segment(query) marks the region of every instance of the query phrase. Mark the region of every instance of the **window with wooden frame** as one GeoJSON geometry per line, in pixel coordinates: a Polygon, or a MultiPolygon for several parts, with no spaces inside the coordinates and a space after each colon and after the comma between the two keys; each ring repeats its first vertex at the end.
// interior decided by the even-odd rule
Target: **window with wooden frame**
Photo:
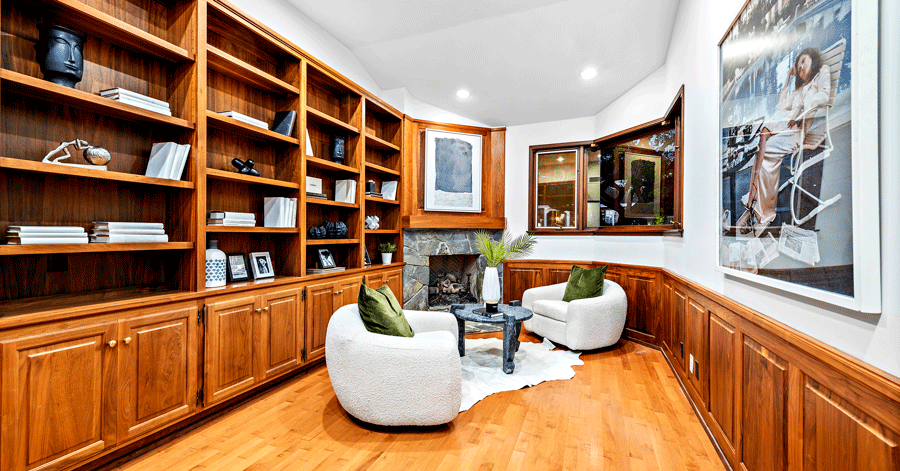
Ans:
{"type": "Polygon", "coordinates": [[[574,234],[677,235],[681,233],[682,209],[682,126],[683,86],[664,117],[591,141],[539,145],[530,147],[529,231],[545,235],[574,234]]]}

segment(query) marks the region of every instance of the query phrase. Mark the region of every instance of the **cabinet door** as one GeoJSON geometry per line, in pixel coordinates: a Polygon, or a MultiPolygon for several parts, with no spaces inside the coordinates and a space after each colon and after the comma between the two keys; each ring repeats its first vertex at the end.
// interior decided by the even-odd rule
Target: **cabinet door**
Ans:
{"type": "Polygon", "coordinates": [[[213,403],[248,389],[259,380],[254,367],[253,355],[255,335],[254,331],[255,313],[258,308],[256,297],[245,295],[207,304],[207,323],[205,369],[205,394],[208,403],[213,403]]]}
{"type": "Polygon", "coordinates": [[[325,337],[327,330],[327,324],[339,301],[339,296],[334,283],[330,282],[307,286],[306,319],[306,342],[307,360],[312,360],[322,357],[325,351],[325,337]]]}
{"type": "Polygon", "coordinates": [[[20,471],[44,467],[52,461],[54,469],[76,462],[114,446],[116,442],[116,416],[117,380],[116,375],[117,351],[115,343],[109,344],[116,339],[116,322],[108,322],[89,326],[2,342],[2,416],[2,427],[3,438],[0,444],[0,469],[20,471]]]}
{"type": "Polygon", "coordinates": [[[119,385],[118,435],[120,442],[176,421],[194,412],[196,406],[198,335],[196,306],[189,305],[173,308],[162,308],[154,313],[119,322],[119,385]]]}
{"type": "Polygon", "coordinates": [[[366,286],[372,289],[377,289],[384,284],[384,274],[369,274],[364,276],[366,286]]]}
{"type": "Polygon", "coordinates": [[[259,318],[260,348],[257,353],[261,371],[260,379],[271,377],[290,370],[300,365],[301,359],[302,337],[302,329],[300,321],[300,289],[291,289],[265,293],[261,295],[262,312],[259,318]]]}
{"type": "Polygon", "coordinates": [[[355,277],[335,281],[335,289],[338,295],[333,309],[336,310],[345,305],[357,303],[362,277],[355,277]]]}
{"type": "Polygon", "coordinates": [[[653,272],[629,271],[624,272],[624,287],[628,300],[626,326],[626,330],[629,336],[646,342],[655,344],[658,342],[657,337],[658,321],[657,274],[653,272]]]}
{"type": "Polygon", "coordinates": [[[388,285],[391,290],[398,301],[402,302],[403,298],[402,277],[402,270],[394,270],[384,274],[384,284],[388,285]]]}

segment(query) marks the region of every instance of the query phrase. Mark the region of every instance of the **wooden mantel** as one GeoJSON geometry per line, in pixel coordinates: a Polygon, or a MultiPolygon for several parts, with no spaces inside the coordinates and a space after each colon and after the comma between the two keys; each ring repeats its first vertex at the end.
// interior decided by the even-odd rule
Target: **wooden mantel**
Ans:
{"type": "Polygon", "coordinates": [[[404,186],[401,203],[401,224],[403,228],[416,229],[506,229],[506,220],[504,211],[505,201],[505,128],[491,128],[457,125],[418,120],[406,117],[404,126],[403,167],[402,181],[404,186]],[[482,213],[437,212],[424,210],[424,154],[426,129],[430,129],[483,135],[482,188],[482,213]]]}

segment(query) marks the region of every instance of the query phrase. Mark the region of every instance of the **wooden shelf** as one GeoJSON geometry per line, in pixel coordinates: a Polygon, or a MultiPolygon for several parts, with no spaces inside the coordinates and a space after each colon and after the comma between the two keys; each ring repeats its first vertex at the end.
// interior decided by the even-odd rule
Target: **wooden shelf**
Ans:
{"type": "Polygon", "coordinates": [[[118,172],[89,169],[49,163],[4,157],[0,157],[0,168],[6,169],[64,176],[70,176],[149,185],[193,190],[195,186],[193,182],[149,177],[118,172]]]}
{"type": "Polygon", "coordinates": [[[400,152],[400,147],[396,145],[382,139],[370,133],[366,133],[365,137],[366,141],[366,145],[384,150],[395,151],[400,152]]]}
{"type": "Polygon", "coordinates": [[[310,107],[306,108],[308,121],[311,121],[328,126],[337,128],[355,134],[359,134],[359,129],[349,124],[335,118],[325,113],[310,107]]]}
{"type": "Polygon", "coordinates": [[[58,10],[66,19],[69,27],[88,32],[92,35],[120,44],[129,48],[145,52],[171,62],[194,61],[195,57],[193,53],[94,8],[75,0],[48,0],[47,3],[52,10],[58,10]]]}
{"type": "Polygon", "coordinates": [[[82,91],[53,83],[6,69],[1,69],[0,74],[0,79],[3,83],[3,91],[13,91],[47,101],[80,108],[101,113],[106,116],[112,115],[129,119],[170,125],[186,129],[194,129],[194,123],[180,118],[168,116],[133,106],[121,103],[116,100],[105,98],[82,91]]]}
{"type": "Polygon", "coordinates": [[[359,239],[307,239],[306,245],[310,246],[333,245],[351,245],[359,243],[359,239]]]}
{"type": "Polygon", "coordinates": [[[299,232],[297,228],[280,228],[258,227],[225,226],[216,226],[206,225],[206,233],[254,233],[277,234],[298,234],[299,232]]]}
{"type": "Polygon", "coordinates": [[[235,132],[254,139],[272,142],[278,142],[296,146],[300,146],[300,140],[252,125],[243,122],[220,114],[211,110],[207,110],[207,119],[210,126],[226,131],[235,132]]]}
{"type": "Polygon", "coordinates": [[[389,200],[381,198],[373,197],[369,196],[365,196],[365,200],[368,202],[369,201],[381,204],[395,205],[399,205],[400,203],[399,201],[395,200],[389,200]]]}
{"type": "Polygon", "coordinates": [[[346,165],[340,164],[316,157],[306,156],[306,160],[310,165],[327,170],[338,171],[356,174],[360,173],[358,169],[346,165]]]}
{"type": "Polygon", "coordinates": [[[292,182],[240,174],[236,172],[214,169],[206,169],[206,174],[208,178],[219,180],[231,181],[257,185],[286,188],[295,190],[299,190],[299,184],[292,182]]]}
{"type": "Polygon", "coordinates": [[[396,176],[400,176],[400,171],[392,169],[378,165],[366,162],[365,167],[367,172],[371,171],[379,173],[388,174],[396,176]]]}
{"type": "Polygon", "coordinates": [[[41,245],[0,245],[0,256],[7,255],[65,254],[74,253],[91,253],[137,251],[184,250],[191,250],[195,247],[193,242],[171,242],[167,243],[104,243],[41,245]]]}
{"type": "Polygon", "coordinates": [[[349,203],[338,202],[331,200],[320,199],[314,198],[307,198],[307,204],[314,204],[332,206],[358,209],[359,206],[357,204],[349,203]]]}
{"type": "Polygon", "coordinates": [[[401,230],[381,229],[373,230],[367,229],[364,231],[366,235],[371,234],[398,234],[402,231],[401,230]]]}
{"type": "Polygon", "coordinates": [[[242,61],[211,45],[207,45],[207,60],[209,68],[242,81],[253,86],[278,93],[300,95],[300,89],[247,63],[242,61]]]}

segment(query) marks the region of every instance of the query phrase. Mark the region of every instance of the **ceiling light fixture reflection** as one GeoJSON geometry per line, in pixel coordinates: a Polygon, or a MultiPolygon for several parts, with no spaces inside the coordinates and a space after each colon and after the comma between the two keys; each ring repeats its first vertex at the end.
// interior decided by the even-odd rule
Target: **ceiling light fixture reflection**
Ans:
{"type": "Polygon", "coordinates": [[[561,156],[556,159],[560,162],[563,162],[564,160],[565,159],[561,156]]]}
{"type": "Polygon", "coordinates": [[[461,99],[466,99],[470,97],[470,93],[467,89],[463,88],[460,88],[456,93],[457,97],[461,99]]]}
{"type": "Polygon", "coordinates": [[[589,80],[597,76],[598,70],[594,67],[586,67],[586,68],[582,70],[580,74],[583,80],[589,80]]]}

